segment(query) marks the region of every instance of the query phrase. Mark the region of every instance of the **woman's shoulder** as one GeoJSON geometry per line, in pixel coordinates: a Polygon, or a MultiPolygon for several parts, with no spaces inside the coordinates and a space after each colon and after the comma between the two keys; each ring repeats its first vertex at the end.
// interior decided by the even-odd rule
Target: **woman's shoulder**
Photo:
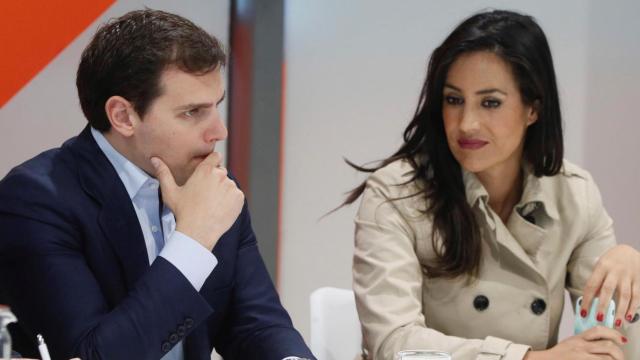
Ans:
{"type": "Polygon", "coordinates": [[[380,219],[398,214],[409,224],[423,221],[426,209],[426,203],[423,195],[423,187],[419,186],[420,181],[415,178],[415,170],[411,162],[405,159],[399,159],[389,163],[372,173],[367,180],[358,216],[364,218],[380,219]]]}
{"type": "Polygon", "coordinates": [[[389,163],[372,173],[367,180],[367,187],[370,188],[382,189],[386,192],[393,193],[396,195],[410,191],[419,191],[418,182],[415,177],[415,170],[413,164],[407,159],[399,159],[389,163]]]}
{"type": "Polygon", "coordinates": [[[584,189],[595,186],[595,183],[592,176],[589,171],[574,163],[564,158],[563,164],[559,172],[554,176],[548,177],[548,180],[552,183],[554,187],[580,189],[584,189]]]}
{"type": "Polygon", "coordinates": [[[542,190],[548,200],[554,199],[558,203],[558,207],[571,208],[578,212],[586,209],[592,202],[600,197],[598,188],[589,171],[565,159],[561,169],[556,175],[541,178],[542,190]]]}
{"type": "Polygon", "coordinates": [[[592,179],[591,174],[585,169],[564,158],[562,167],[559,173],[562,176],[568,178],[576,178],[588,181],[592,179]]]}

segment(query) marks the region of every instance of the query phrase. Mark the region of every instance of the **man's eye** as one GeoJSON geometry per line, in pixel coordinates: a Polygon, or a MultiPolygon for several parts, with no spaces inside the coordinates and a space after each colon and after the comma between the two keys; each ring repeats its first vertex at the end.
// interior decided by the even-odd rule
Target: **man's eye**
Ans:
{"type": "Polygon", "coordinates": [[[493,99],[487,99],[482,101],[482,106],[486,108],[496,108],[500,106],[501,105],[501,101],[493,99]]]}
{"type": "Polygon", "coordinates": [[[189,110],[184,113],[186,117],[193,117],[197,115],[200,111],[200,109],[198,108],[194,108],[189,110]]]}
{"type": "Polygon", "coordinates": [[[459,97],[453,96],[445,96],[445,100],[447,104],[454,105],[459,105],[463,103],[463,99],[459,97]]]}

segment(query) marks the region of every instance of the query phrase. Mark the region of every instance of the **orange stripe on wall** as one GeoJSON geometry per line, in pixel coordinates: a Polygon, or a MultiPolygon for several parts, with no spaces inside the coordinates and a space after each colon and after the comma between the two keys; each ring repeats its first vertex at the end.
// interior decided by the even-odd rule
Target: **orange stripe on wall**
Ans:
{"type": "Polygon", "coordinates": [[[53,59],[111,5],[116,0],[71,0],[49,1],[25,0],[2,1],[0,8],[0,42],[2,46],[2,56],[0,56],[0,69],[2,73],[0,85],[0,108],[4,106],[10,99],[32,79],[53,59]]]}

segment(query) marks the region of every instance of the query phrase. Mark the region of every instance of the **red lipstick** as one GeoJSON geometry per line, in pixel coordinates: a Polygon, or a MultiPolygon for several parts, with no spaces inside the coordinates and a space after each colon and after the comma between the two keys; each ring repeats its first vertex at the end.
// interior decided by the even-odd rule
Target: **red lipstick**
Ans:
{"type": "Polygon", "coordinates": [[[488,142],[483,140],[464,138],[462,138],[458,140],[458,142],[459,146],[463,149],[471,149],[469,150],[477,149],[481,148],[487,144],[488,144],[488,142]]]}

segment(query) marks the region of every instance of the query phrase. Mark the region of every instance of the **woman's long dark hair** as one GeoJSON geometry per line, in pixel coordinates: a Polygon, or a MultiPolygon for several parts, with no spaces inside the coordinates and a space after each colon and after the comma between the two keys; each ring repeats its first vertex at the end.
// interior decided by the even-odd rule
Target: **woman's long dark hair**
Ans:
{"type": "MultiPolygon", "coordinates": [[[[535,106],[538,112],[538,120],[527,128],[524,143],[524,160],[530,163],[535,177],[556,175],[562,166],[563,150],[561,115],[554,69],[550,49],[544,33],[532,17],[509,11],[495,10],[474,15],[462,22],[433,53],[429,62],[426,80],[422,88],[415,115],[404,132],[404,143],[398,151],[372,168],[358,166],[348,161],[347,163],[360,171],[373,172],[397,160],[406,159],[415,170],[412,180],[424,184],[423,191],[417,194],[425,197],[427,213],[433,218],[432,244],[438,259],[434,264],[425,264],[427,276],[452,278],[463,275],[477,276],[481,257],[481,237],[478,223],[467,200],[460,166],[449,149],[444,129],[442,113],[443,89],[450,65],[462,54],[479,51],[489,51],[499,56],[509,64],[520,91],[524,104],[535,106]],[[438,246],[436,240],[439,236],[443,243],[438,246]]],[[[351,191],[343,205],[354,203],[366,188],[366,181],[351,191]]]]}

